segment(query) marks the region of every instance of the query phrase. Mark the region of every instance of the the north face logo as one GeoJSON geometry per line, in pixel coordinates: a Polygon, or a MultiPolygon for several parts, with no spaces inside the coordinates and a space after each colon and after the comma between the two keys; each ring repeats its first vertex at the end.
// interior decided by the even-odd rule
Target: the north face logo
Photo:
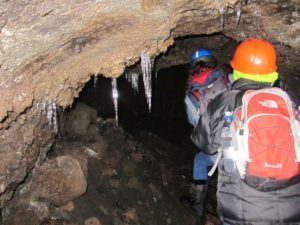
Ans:
{"type": "Polygon", "coordinates": [[[278,168],[279,169],[283,167],[281,163],[280,165],[279,163],[275,165],[273,164],[268,164],[266,161],[264,164],[264,167],[271,168],[278,168]]]}
{"type": "Polygon", "coordinates": [[[257,102],[263,106],[263,107],[274,108],[278,108],[278,104],[273,100],[265,100],[263,101],[262,101],[257,102]]]}

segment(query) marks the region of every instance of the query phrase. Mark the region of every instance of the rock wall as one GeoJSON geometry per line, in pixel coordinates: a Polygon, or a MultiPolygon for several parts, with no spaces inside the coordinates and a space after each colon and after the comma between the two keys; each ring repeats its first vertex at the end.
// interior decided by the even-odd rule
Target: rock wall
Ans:
{"type": "Polygon", "coordinates": [[[1,209],[11,197],[19,184],[25,182],[29,174],[36,165],[40,165],[44,160],[47,152],[53,143],[54,137],[50,129],[45,125],[46,121],[46,116],[40,108],[36,106],[28,110],[23,114],[17,117],[10,125],[7,129],[0,130],[0,174],[0,207],[1,209]]]}

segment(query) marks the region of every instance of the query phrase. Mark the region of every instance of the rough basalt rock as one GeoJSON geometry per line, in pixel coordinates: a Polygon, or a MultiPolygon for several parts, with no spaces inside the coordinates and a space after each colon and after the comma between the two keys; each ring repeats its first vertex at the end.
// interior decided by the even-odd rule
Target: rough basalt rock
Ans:
{"type": "Polygon", "coordinates": [[[46,161],[41,167],[37,168],[33,177],[28,183],[26,188],[29,196],[30,195],[35,199],[39,199],[53,204],[57,206],[61,206],[66,204],[75,198],[80,196],[85,192],[87,187],[87,183],[86,178],[82,170],[80,163],[76,160],[69,156],[60,156],[54,159],[46,161]]]}
{"type": "Polygon", "coordinates": [[[24,182],[29,173],[34,167],[37,162],[41,162],[44,160],[46,152],[49,150],[53,142],[54,138],[51,131],[46,124],[46,117],[45,112],[40,111],[39,107],[33,107],[24,114],[16,118],[16,120],[6,129],[0,130],[0,183],[0,192],[1,208],[10,199],[13,192],[15,190],[19,183],[24,182]]]}

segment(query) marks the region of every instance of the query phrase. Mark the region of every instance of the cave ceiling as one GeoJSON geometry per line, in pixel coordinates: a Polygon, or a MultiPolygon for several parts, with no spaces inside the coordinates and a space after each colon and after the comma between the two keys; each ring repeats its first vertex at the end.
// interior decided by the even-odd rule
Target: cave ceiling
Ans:
{"type": "MultiPolygon", "coordinates": [[[[280,59],[287,69],[299,63],[300,37],[300,23],[299,4],[298,0],[281,1],[277,0],[264,1],[214,0],[82,0],[26,0],[18,1],[0,0],[0,106],[0,120],[4,121],[12,114],[18,115],[35,102],[56,102],[59,106],[68,107],[78,95],[92,74],[100,74],[107,77],[116,77],[121,75],[125,68],[138,62],[142,53],[147,53],[154,57],[158,56],[167,51],[176,39],[187,36],[221,34],[229,38],[239,41],[252,36],[257,36],[268,39],[277,46],[282,56],[280,59]]],[[[231,42],[218,42],[217,37],[210,39],[212,45],[222,43],[221,47],[227,49],[226,45],[231,42]]],[[[189,51],[185,56],[180,58],[188,60],[189,51]]],[[[293,82],[299,82],[299,78],[295,76],[293,82]]]]}

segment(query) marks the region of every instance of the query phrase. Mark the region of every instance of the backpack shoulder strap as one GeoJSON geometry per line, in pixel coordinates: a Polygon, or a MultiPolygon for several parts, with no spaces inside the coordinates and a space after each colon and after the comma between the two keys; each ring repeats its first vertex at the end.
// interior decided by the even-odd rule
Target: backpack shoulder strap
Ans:
{"type": "MultiPolygon", "coordinates": [[[[237,99],[242,97],[241,91],[237,90],[232,90],[228,92],[230,93],[229,94],[231,99],[229,102],[230,106],[228,107],[231,108],[232,112],[235,109],[236,105],[237,99]],[[232,102],[236,104],[233,105],[231,104],[232,102]]],[[[218,149],[217,158],[213,166],[209,172],[208,171],[208,176],[210,176],[211,177],[214,173],[218,165],[218,164],[222,157],[222,149],[221,147],[218,149]]],[[[224,115],[219,115],[222,116],[224,115]]],[[[232,125],[231,128],[232,130],[232,125]]],[[[236,145],[235,148],[237,147],[236,145]]]]}
{"type": "Polygon", "coordinates": [[[241,91],[240,90],[238,91],[237,92],[235,99],[234,109],[235,109],[242,105],[242,98],[244,94],[246,91],[245,90],[241,91]]]}
{"type": "Polygon", "coordinates": [[[213,166],[208,173],[209,178],[210,177],[213,176],[214,173],[217,168],[218,164],[221,159],[222,155],[222,151],[221,146],[218,150],[217,157],[213,166]]]}

